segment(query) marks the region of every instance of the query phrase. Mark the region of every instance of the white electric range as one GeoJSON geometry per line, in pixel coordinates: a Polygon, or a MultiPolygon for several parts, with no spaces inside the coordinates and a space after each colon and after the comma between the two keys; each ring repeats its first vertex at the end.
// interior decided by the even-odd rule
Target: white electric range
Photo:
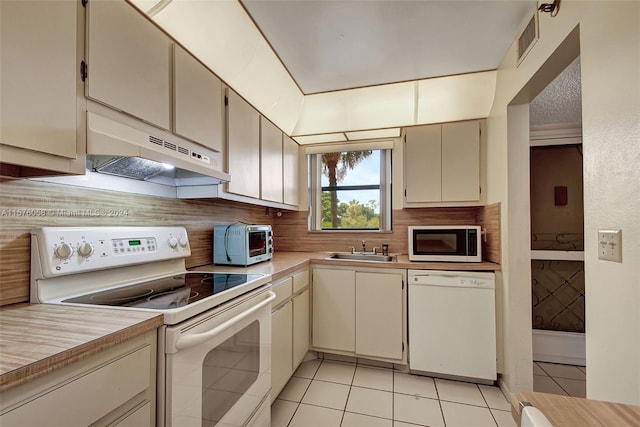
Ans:
{"type": "Polygon", "coordinates": [[[135,310],[156,311],[164,315],[164,324],[158,332],[158,374],[157,425],[176,426],[268,426],[270,422],[270,322],[271,302],[276,296],[270,289],[271,275],[186,271],[185,260],[191,253],[189,239],[183,227],[45,227],[31,231],[31,303],[105,306],[116,310],[135,310]]]}

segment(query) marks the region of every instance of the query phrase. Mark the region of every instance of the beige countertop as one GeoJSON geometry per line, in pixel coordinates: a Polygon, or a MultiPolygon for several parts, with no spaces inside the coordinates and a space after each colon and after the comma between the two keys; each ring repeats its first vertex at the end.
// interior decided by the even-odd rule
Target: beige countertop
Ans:
{"type": "Polygon", "coordinates": [[[0,391],[25,383],[52,371],[88,357],[112,346],[157,328],[163,324],[162,314],[130,310],[119,310],[115,316],[113,309],[94,307],[87,308],[47,304],[21,304],[14,306],[7,306],[0,309],[0,391]]]}
{"type": "MultiPolygon", "coordinates": [[[[97,353],[109,347],[159,327],[163,324],[162,314],[121,309],[115,317],[113,309],[96,307],[78,307],[44,304],[20,304],[0,308],[0,391],[19,385],[97,353]]],[[[384,268],[489,271],[500,270],[500,265],[488,262],[478,263],[448,263],[410,262],[407,255],[397,255],[397,262],[383,262],[338,260],[326,259],[334,252],[277,252],[271,261],[259,263],[248,267],[206,265],[191,270],[271,274],[273,280],[277,280],[307,266],[314,264],[384,268]]]]}
{"type": "Polygon", "coordinates": [[[515,394],[511,400],[512,415],[518,426],[520,426],[521,409],[518,402],[528,402],[542,412],[552,425],[557,427],[566,426],[594,427],[611,426],[621,427],[626,426],[640,426],[640,406],[631,405],[558,395],[535,392],[521,392],[515,394]]]}
{"type": "Polygon", "coordinates": [[[345,266],[368,267],[402,269],[468,271],[496,271],[501,269],[500,265],[492,262],[470,263],[444,262],[413,262],[408,260],[408,255],[398,255],[395,262],[358,261],[346,260],[326,259],[335,252],[275,252],[272,261],[261,262],[248,267],[238,266],[216,265],[211,264],[195,268],[192,270],[227,272],[259,273],[272,275],[272,279],[276,280],[287,275],[296,270],[314,264],[345,266]]]}

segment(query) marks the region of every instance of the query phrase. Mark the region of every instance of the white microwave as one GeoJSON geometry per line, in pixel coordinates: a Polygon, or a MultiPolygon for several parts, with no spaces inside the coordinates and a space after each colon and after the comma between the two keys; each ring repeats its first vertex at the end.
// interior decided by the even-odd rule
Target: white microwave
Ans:
{"type": "Polygon", "coordinates": [[[409,257],[410,261],[431,261],[462,262],[482,262],[481,245],[481,226],[457,226],[412,226],[408,227],[408,239],[409,257]]]}

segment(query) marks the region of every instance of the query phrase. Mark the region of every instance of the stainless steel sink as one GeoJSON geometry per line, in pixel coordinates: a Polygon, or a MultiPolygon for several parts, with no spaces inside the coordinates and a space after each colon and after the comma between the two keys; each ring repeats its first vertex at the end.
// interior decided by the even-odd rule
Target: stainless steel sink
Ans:
{"type": "Polygon", "coordinates": [[[367,261],[388,262],[396,262],[396,256],[377,254],[349,253],[335,253],[326,258],[328,259],[343,260],[367,261]]]}

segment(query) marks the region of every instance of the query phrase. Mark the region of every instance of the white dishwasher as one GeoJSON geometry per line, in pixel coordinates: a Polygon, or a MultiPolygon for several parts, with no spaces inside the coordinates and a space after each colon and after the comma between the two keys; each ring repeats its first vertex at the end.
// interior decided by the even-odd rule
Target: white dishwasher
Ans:
{"type": "Polygon", "coordinates": [[[446,378],[452,378],[484,383],[493,383],[496,379],[495,273],[491,272],[472,272],[421,270],[408,270],[408,301],[409,357],[410,372],[446,378]]]}

